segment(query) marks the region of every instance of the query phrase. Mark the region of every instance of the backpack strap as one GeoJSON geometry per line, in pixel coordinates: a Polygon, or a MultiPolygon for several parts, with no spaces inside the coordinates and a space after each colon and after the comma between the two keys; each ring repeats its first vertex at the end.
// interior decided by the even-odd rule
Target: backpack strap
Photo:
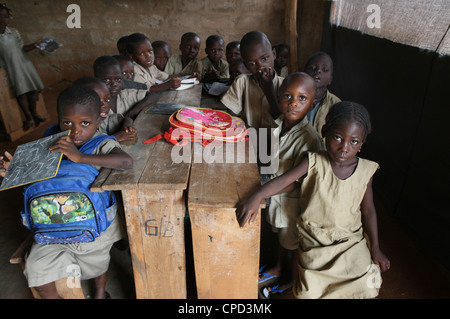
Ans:
{"type": "Polygon", "coordinates": [[[112,139],[116,141],[116,137],[105,134],[100,134],[90,140],[84,144],[79,148],[79,151],[85,154],[92,154],[93,151],[102,143],[107,139],[112,139]]]}

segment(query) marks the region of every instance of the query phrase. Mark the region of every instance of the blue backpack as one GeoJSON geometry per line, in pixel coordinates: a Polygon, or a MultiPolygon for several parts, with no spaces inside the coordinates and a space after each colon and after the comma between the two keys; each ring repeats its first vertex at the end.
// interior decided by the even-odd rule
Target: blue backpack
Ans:
{"type": "MultiPolygon", "coordinates": [[[[56,177],[36,182],[25,188],[24,193],[24,208],[21,212],[23,224],[34,233],[34,238],[38,244],[64,244],[94,241],[103,232],[108,228],[115,218],[116,199],[112,191],[96,192],[91,192],[90,187],[99,173],[92,165],[74,162],[68,159],[62,160],[56,177]]],[[[90,154],[106,139],[116,139],[110,135],[101,134],[87,142],[79,149],[82,153],[90,154]]]]}

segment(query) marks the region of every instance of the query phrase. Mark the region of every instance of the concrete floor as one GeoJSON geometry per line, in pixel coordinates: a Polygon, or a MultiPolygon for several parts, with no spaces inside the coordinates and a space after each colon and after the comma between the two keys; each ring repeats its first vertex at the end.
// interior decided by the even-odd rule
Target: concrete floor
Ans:
{"type": "MultiPolygon", "coordinates": [[[[380,244],[383,251],[391,261],[391,269],[382,274],[383,282],[379,295],[379,299],[435,299],[450,298],[450,271],[442,266],[431,256],[421,248],[420,243],[409,231],[398,224],[394,218],[384,211],[381,205],[377,202],[380,244]]],[[[8,260],[15,250],[27,235],[27,231],[21,224],[19,217],[19,212],[22,206],[22,196],[19,189],[0,192],[0,299],[28,299],[32,297],[19,265],[11,265],[8,260]]],[[[131,260],[128,250],[119,250],[113,246],[107,288],[113,299],[131,299],[135,298],[131,260]]],[[[38,138],[42,135],[46,127],[44,126],[12,143],[0,137],[0,154],[7,150],[14,153],[16,146],[38,138]]],[[[262,256],[264,263],[271,262],[275,257],[272,245],[274,243],[273,236],[268,229],[263,227],[262,256]]],[[[56,96],[54,92],[47,92],[43,94],[52,119],[50,123],[54,123],[56,118],[55,109],[56,96]]],[[[188,298],[195,298],[195,286],[192,268],[188,267],[188,298]]],[[[83,288],[86,294],[90,294],[88,283],[83,283],[83,288]]],[[[286,293],[280,298],[292,298],[292,293],[286,293]]]]}

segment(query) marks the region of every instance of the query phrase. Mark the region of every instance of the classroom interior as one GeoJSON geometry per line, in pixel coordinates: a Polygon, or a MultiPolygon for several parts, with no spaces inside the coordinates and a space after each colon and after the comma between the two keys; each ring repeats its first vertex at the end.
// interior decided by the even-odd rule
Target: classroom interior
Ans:
{"type": "MultiPolygon", "coordinates": [[[[17,146],[41,137],[47,125],[56,122],[56,96],[79,77],[92,74],[92,63],[98,56],[117,54],[116,43],[121,36],[135,32],[142,32],[152,40],[164,40],[170,44],[172,54],[177,53],[180,35],[188,31],[196,31],[203,41],[209,34],[221,34],[227,42],[240,39],[247,31],[262,30],[273,43],[285,42],[291,47],[290,70],[301,71],[309,55],[320,50],[327,52],[334,61],[333,81],[329,90],[343,100],[355,101],[367,107],[372,117],[373,131],[363,149],[361,156],[378,162],[381,168],[374,177],[374,190],[379,222],[380,247],[391,261],[391,269],[382,274],[383,282],[378,299],[450,298],[450,234],[450,203],[446,200],[450,170],[446,159],[448,142],[446,127],[450,112],[446,91],[450,72],[450,3],[443,0],[398,0],[339,0],[335,1],[315,0],[231,0],[225,1],[201,0],[188,2],[181,0],[147,1],[142,0],[78,1],[81,11],[81,28],[68,28],[66,20],[70,14],[66,10],[71,1],[36,1],[16,0],[7,4],[15,15],[10,25],[20,31],[25,43],[44,37],[52,37],[63,45],[54,53],[43,53],[35,50],[29,54],[45,85],[42,95],[50,120],[12,140],[3,129],[0,135],[0,151],[14,152],[17,146]],[[376,3],[380,9],[381,26],[370,25],[368,17],[375,12],[367,8],[376,3]]],[[[19,188],[0,192],[0,299],[33,299],[19,265],[10,264],[9,258],[28,234],[18,216],[22,205],[22,196],[19,188]]],[[[131,260],[128,252],[113,248],[107,289],[114,299],[135,299],[131,260]]],[[[275,257],[271,231],[262,225],[261,257],[266,263],[275,257]]],[[[188,298],[196,299],[194,271],[187,266],[188,298]]],[[[277,298],[292,298],[292,294],[286,293],[277,298]]],[[[199,58],[205,57],[203,46],[200,50],[199,58]]]]}

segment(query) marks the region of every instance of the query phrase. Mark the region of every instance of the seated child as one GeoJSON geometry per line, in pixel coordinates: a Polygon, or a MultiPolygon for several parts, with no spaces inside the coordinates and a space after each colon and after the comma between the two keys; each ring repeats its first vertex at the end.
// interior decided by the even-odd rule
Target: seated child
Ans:
{"type": "Polygon", "coordinates": [[[120,55],[124,56],[128,56],[128,52],[126,50],[126,42],[127,36],[123,36],[118,40],[116,45],[117,47],[117,49],[120,55]]]}
{"type": "Polygon", "coordinates": [[[182,35],[180,44],[179,48],[182,54],[175,54],[170,57],[164,70],[167,74],[172,75],[190,75],[194,77],[200,78],[203,69],[202,64],[197,58],[199,52],[200,46],[200,37],[196,33],[192,32],[187,32],[182,35]]]}
{"type": "Polygon", "coordinates": [[[139,33],[135,33],[128,36],[126,44],[127,50],[131,59],[133,60],[134,71],[135,75],[135,81],[143,83],[146,85],[148,91],[153,92],[160,92],[169,89],[175,89],[181,86],[181,80],[175,76],[171,76],[163,71],[160,71],[154,64],[154,54],[152,45],[149,39],[143,34],[139,33]]]}
{"type": "MultiPolygon", "coordinates": [[[[279,140],[279,146],[277,152],[274,156],[278,156],[279,166],[277,173],[268,176],[272,179],[285,173],[293,167],[297,166],[308,151],[316,152],[324,149],[321,138],[306,118],[306,114],[315,102],[316,83],[307,73],[294,73],[285,78],[279,90],[278,100],[282,115],[276,121],[278,126],[273,133],[279,140]]],[[[272,226],[272,230],[278,235],[278,258],[276,264],[272,267],[261,267],[259,279],[259,284],[268,283],[275,284],[272,280],[277,278],[276,287],[278,293],[291,287],[297,276],[297,263],[298,237],[296,225],[296,221],[299,214],[299,205],[300,189],[297,188],[288,192],[275,195],[271,197],[270,204],[266,209],[267,222],[272,226]]]]}
{"type": "Polygon", "coordinates": [[[154,63],[156,66],[160,71],[164,71],[167,63],[170,56],[170,49],[169,45],[165,41],[157,40],[152,43],[155,58],[154,63]]]}
{"type": "Polygon", "coordinates": [[[110,93],[105,83],[101,80],[99,78],[86,76],[78,79],[72,84],[75,86],[85,86],[90,88],[94,90],[99,96],[101,103],[101,111],[100,116],[101,122],[98,129],[100,133],[114,136],[118,142],[128,140],[129,134],[134,136],[135,132],[126,132],[123,128],[115,133],[111,133],[109,129],[111,119],[115,117],[113,114],[110,118],[109,115],[114,113],[110,110],[111,98],[110,93]]]}
{"type": "Polygon", "coordinates": [[[285,77],[288,75],[288,64],[290,53],[289,47],[285,44],[278,44],[273,47],[274,48],[276,53],[276,57],[274,63],[275,69],[278,75],[285,77]]]}
{"type": "Polygon", "coordinates": [[[123,80],[127,80],[132,81],[134,80],[134,67],[133,62],[129,57],[121,55],[114,55],[113,57],[117,60],[118,60],[121,66],[123,80]]]}
{"type": "Polygon", "coordinates": [[[274,69],[274,53],[270,42],[265,34],[259,31],[253,31],[245,34],[240,43],[240,47],[241,55],[245,65],[251,74],[243,74],[237,77],[227,92],[221,99],[222,103],[235,114],[241,116],[247,125],[257,129],[262,128],[268,128],[277,127],[274,121],[280,114],[277,99],[278,90],[281,85],[283,78],[277,75],[274,69]]]}
{"type": "Polygon", "coordinates": [[[123,79],[123,89],[133,88],[146,90],[147,88],[145,84],[143,83],[138,82],[134,81],[134,67],[133,62],[128,56],[118,55],[114,55],[113,57],[117,60],[118,60],[121,66],[122,73],[123,79]]]}
{"type": "Polygon", "coordinates": [[[205,51],[207,56],[201,60],[203,66],[202,77],[202,81],[206,83],[211,82],[218,79],[229,79],[229,66],[227,62],[222,60],[224,48],[224,41],[222,37],[218,35],[212,35],[207,38],[205,51]]]}
{"type": "Polygon", "coordinates": [[[111,98],[111,108],[108,117],[109,133],[113,134],[121,130],[129,133],[126,140],[136,140],[137,132],[133,126],[133,122],[135,118],[143,108],[151,103],[155,100],[155,96],[151,94],[146,90],[136,89],[122,89],[122,73],[119,62],[111,56],[103,56],[96,59],[94,63],[94,76],[105,82],[110,92],[111,98]]]}
{"type": "Polygon", "coordinates": [[[333,105],[326,118],[326,122],[322,129],[322,134],[325,138],[326,151],[308,153],[295,167],[284,174],[273,179],[263,186],[248,198],[239,203],[236,214],[239,223],[242,228],[247,221],[252,222],[258,212],[261,200],[296,187],[297,181],[301,181],[299,204],[300,214],[296,222],[298,233],[298,256],[297,263],[298,275],[292,291],[296,298],[356,298],[373,298],[377,296],[380,286],[373,283],[381,283],[381,272],[390,269],[390,262],[380,249],[379,242],[376,210],[373,200],[372,182],[373,176],[379,167],[377,163],[356,156],[360,150],[371,130],[370,115],[362,105],[345,101],[333,105]]]}
{"type": "Polygon", "coordinates": [[[321,127],[325,124],[325,119],[328,112],[332,105],[336,104],[337,102],[341,101],[338,97],[328,91],[328,86],[331,84],[333,76],[333,62],[329,55],[321,51],[312,55],[308,60],[305,67],[305,72],[314,78],[317,84],[317,104],[309,111],[307,116],[309,120],[321,135],[321,127]]]}
{"type": "Polygon", "coordinates": [[[250,72],[246,67],[242,59],[240,58],[235,60],[229,65],[230,80],[229,83],[231,85],[233,83],[237,76],[238,76],[241,74],[250,74],[250,72]]]}
{"type": "Polygon", "coordinates": [[[236,60],[241,58],[240,47],[240,42],[238,41],[231,41],[233,42],[229,42],[226,47],[226,59],[229,65],[236,60]]]}
{"type": "MultiPolygon", "coordinates": [[[[26,262],[24,273],[28,281],[28,286],[36,288],[42,298],[60,298],[56,289],[55,281],[70,276],[74,265],[80,267],[82,280],[94,279],[96,288],[94,298],[99,299],[107,298],[108,294],[105,289],[110,257],[110,251],[112,244],[122,238],[117,218],[114,219],[108,228],[97,237],[95,241],[87,242],[56,244],[46,245],[33,242],[30,252],[26,257],[26,262]]],[[[53,152],[60,152],[71,162],[88,164],[98,170],[102,167],[117,169],[130,169],[133,165],[133,160],[128,154],[121,150],[120,145],[113,137],[103,136],[104,140],[95,148],[91,154],[83,153],[83,145],[102,135],[96,131],[100,121],[100,100],[97,94],[90,88],[78,86],[71,86],[59,95],[57,103],[58,120],[61,131],[71,130],[71,134],[60,138],[49,150],[53,152]]],[[[1,171],[5,171],[9,165],[5,161],[0,161],[1,171]]]]}

